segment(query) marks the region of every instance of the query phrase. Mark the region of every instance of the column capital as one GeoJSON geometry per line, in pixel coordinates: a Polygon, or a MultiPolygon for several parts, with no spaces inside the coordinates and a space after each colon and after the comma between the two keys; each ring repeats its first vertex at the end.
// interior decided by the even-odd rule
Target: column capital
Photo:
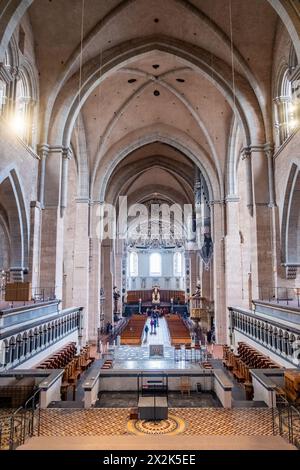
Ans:
{"type": "Polygon", "coordinates": [[[273,157],[274,153],[274,145],[271,143],[266,143],[264,147],[264,150],[267,157],[273,157]]]}
{"type": "Polygon", "coordinates": [[[76,203],[88,204],[91,205],[91,202],[89,198],[85,197],[76,197],[75,200],[76,203]]]}
{"type": "Polygon", "coordinates": [[[275,104],[280,105],[280,104],[289,103],[291,100],[292,99],[288,96],[278,96],[273,99],[273,102],[274,100],[275,104]]]}
{"type": "Polygon", "coordinates": [[[0,79],[4,81],[6,84],[7,85],[13,80],[13,76],[11,72],[10,67],[4,64],[5,63],[0,63],[0,79]]]}
{"type": "Polygon", "coordinates": [[[37,147],[38,155],[45,158],[48,156],[49,150],[50,148],[48,144],[44,143],[43,144],[39,144],[37,147]]]}
{"type": "Polygon", "coordinates": [[[12,66],[14,67],[10,67],[10,72],[13,78],[14,79],[18,80],[20,77],[20,71],[18,66],[12,66]]]}
{"type": "Polygon", "coordinates": [[[274,144],[271,142],[267,142],[263,144],[250,145],[246,147],[243,148],[241,152],[242,160],[244,160],[251,157],[253,153],[262,153],[264,152],[267,156],[271,151],[273,154],[274,150],[274,144]]]}
{"type": "Polygon", "coordinates": [[[221,200],[213,200],[209,201],[209,205],[211,206],[218,205],[223,205],[225,204],[225,200],[223,199],[221,200]]]}
{"type": "Polygon", "coordinates": [[[70,160],[72,156],[72,151],[70,147],[62,147],[62,156],[65,160],[66,159],[70,160]]]}
{"type": "Polygon", "coordinates": [[[38,201],[31,201],[30,204],[30,208],[34,208],[41,209],[41,203],[38,201]]]}
{"type": "Polygon", "coordinates": [[[241,154],[242,160],[251,159],[252,151],[252,149],[250,145],[249,147],[245,147],[241,150],[241,154]]]}
{"type": "Polygon", "coordinates": [[[236,195],[228,195],[225,197],[225,201],[226,205],[228,203],[234,202],[232,203],[240,202],[240,197],[239,197],[236,195]]]}

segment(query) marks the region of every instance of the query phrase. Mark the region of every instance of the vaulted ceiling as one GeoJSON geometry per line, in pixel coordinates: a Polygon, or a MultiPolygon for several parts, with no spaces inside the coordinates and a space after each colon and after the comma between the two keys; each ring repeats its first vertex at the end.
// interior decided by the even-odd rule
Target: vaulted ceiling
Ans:
{"type": "Polygon", "coordinates": [[[34,40],[35,54],[40,80],[40,119],[42,124],[41,141],[66,145],[71,140],[80,160],[85,154],[85,173],[88,180],[90,197],[99,198],[100,191],[114,199],[119,191],[112,191],[107,183],[115,179],[123,184],[122,189],[138,199],[141,188],[151,185],[151,193],[160,193],[165,184],[165,192],[172,187],[174,193],[184,187],[183,199],[190,200],[193,182],[194,164],[198,164],[214,189],[215,197],[224,195],[228,162],[228,151],[234,132],[235,146],[264,143],[272,140],[271,108],[272,104],[271,84],[273,49],[279,17],[269,0],[85,0],[35,0],[28,10],[34,40]],[[75,142],[76,133],[84,134],[84,146],[75,142]],[[120,169],[128,176],[127,185],[120,180],[120,169]],[[158,179],[154,177],[157,167],[162,172],[158,179]]]}

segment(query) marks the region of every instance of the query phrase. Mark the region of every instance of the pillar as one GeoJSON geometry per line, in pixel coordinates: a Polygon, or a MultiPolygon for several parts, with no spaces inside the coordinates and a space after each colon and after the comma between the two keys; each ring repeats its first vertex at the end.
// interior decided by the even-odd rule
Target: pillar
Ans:
{"type": "Polygon", "coordinates": [[[193,250],[194,251],[189,251],[190,265],[190,286],[189,284],[190,289],[190,293],[193,294],[195,291],[198,279],[197,274],[197,252],[193,250]]]}
{"type": "Polygon", "coordinates": [[[88,232],[89,220],[89,200],[77,198],[76,203],[76,223],[74,247],[74,261],[73,284],[73,298],[72,305],[78,307],[83,307],[83,324],[82,337],[83,345],[88,339],[88,333],[89,329],[88,325],[89,321],[89,236],[88,232]]]}
{"type": "Polygon", "coordinates": [[[226,296],[226,305],[230,307],[235,306],[241,306],[248,307],[248,300],[247,296],[244,296],[243,287],[243,276],[241,260],[241,243],[239,229],[239,198],[234,196],[228,197],[226,199],[226,215],[227,225],[226,223],[227,230],[225,238],[225,274],[226,296]]]}
{"type": "Polygon", "coordinates": [[[29,281],[31,282],[33,295],[40,294],[37,290],[40,286],[40,260],[41,222],[42,218],[41,211],[41,204],[37,201],[31,201],[30,208],[30,235],[29,258],[29,281]]]}
{"type": "Polygon", "coordinates": [[[252,148],[248,147],[243,149],[242,154],[242,160],[245,160],[246,166],[247,189],[247,205],[249,212],[252,217],[253,213],[253,179],[252,172],[251,153],[251,149],[252,148]]]}
{"type": "Polygon", "coordinates": [[[45,165],[44,195],[43,193],[44,207],[42,217],[41,250],[43,254],[41,258],[40,282],[42,288],[53,288],[57,299],[62,299],[63,276],[63,214],[61,210],[61,196],[65,189],[63,186],[66,182],[62,178],[63,156],[66,156],[66,151],[60,147],[50,147],[46,158],[45,165]]]}
{"type": "Polygon", "coordinates": [[[119,308],[119,312],[122,313],[122,274],[123,266],[122,262],[123,258],[123,240],[116,239],[115,244],[115,253],[114,274],[114,284],[118,289],[120,293],[120,297],[118,303],[119,308]]]}
{"type": "Polygon", "coordinates": [[[108,322],[113,323],[113,285],[112,262],[112,240],[108,239],[102,240],[101,251],[101,276],[103,284],[105,298],[104,307],[105,323],[108,322]]]}
{"type": "Polygon", "coordinates": [[[228,327],[225,291],[225,270],[224,247],[224,205],[223,201],[211,201],[211,216],[213,223],[213,239],[214,247],[213,262],[214,284],[214,303],[215,319],[216,341],[218,343],[226,343],[228,335],[228,327]]]}
{"type": "Polygon", "coordinates": [[[90,241],[90,271],[89,294],[89,340],[94,341],[97,339],[97,334],[98,330],[101,326],[101,318],[100,299],[102,283],[101,280],[101,249],[100,234],[96,231],[100,229],[98,225],[99,217],[99,209],[100,205],[95,202],[91,204],[90,212],[91,214],[90,241]]]}
{"type": "Polygon", "coordinates": [[[271,287],[274,283],[273,256],[273,248],[274,236],[273,231],[272,208],[275,207],[275,196],[274,179],[271,149],[269,144],[253,146],[243,149],[242,155],[246,158],[247,167],[248,185],[253,187],[249,191],[248,200],[252,194],[253,202],[253,207],[251,223],[251,281],[252,299],[259,298],[259,291],[260,287],[265,286],[271,287]],[[249,173],[249,168],[251,168],[251,172],[249,173]],[[251,173],[251,182],[249,175],[251,173]]]}

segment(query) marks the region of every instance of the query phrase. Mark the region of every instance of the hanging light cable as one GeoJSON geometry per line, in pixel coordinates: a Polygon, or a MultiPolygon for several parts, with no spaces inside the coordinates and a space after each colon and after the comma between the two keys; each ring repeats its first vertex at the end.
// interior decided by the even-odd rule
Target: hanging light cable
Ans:
{"type": "Polygon", "coordinates": [[[78,103],[78,104],[80,110],[81,101],[81,97],[82,79],[82,75],[83,55],[83,49],[84,21],[85,4],[85,0],[82,0],[81,22],[81,28],[80,47],[80,55],[79,74],[79,84],[78,103]]]}
{"type": "Polygon", "coordinates": [[[235,79],[235,71],[234,64],[233,37],[232,17],[232,0],[229,0],[229,9],[230,29],[230,40],[231,54],[231,58],[232,78],[232,82],[233,102],[233,108],[235,116],[236,116],[236,98],[235,79]]]}

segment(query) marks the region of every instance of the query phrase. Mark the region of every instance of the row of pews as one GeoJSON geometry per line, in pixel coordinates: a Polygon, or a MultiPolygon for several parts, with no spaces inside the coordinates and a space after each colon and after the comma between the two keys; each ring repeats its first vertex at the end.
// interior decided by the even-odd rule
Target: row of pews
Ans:
{"type": "Polygon", "coordinates": [[[127,324],[121,335],[121,345],[127,345],[140,346],[142,343],[143,333],[145,324],[147,317],[143,315],[132,315],[127,324]]]}
{"type": "Polygon", "coordinates": [[[269,358],[247,344],[248,343],[240,342],[238,344],[238,354],[240,358],[245,364],[251,368],[256,369],[276,368],[280,368],[280,366],[269,358]]]}
{"type": "Polygon", "coordinates": [[[91,356],[90,346],[88,345],[82,348],[79,354],[77,354],[77,348],[75,342],[70,343],[37,366],[38,369],[64,369],[64,372],[62,380],[61,391],[62,400],[66,399],[68,388],[71,386],[75,387],[81,375],[93,362],[95,358],[91,356]]]}
{"type": "Polygon", "coordinates": [[[37,369],[60,369],[65,367],[74,357],[77,353],[76,343],[72,342],[73,343],[69,343],[61,349],[56,352],[51,356],[46,359],[40,364],[37,367],[37,369]]]}
{"type": "Polygon", "coordinates": [[[229,346],[223,344],[223,364],[233,375],[237,381],[243,383],[245,390],[247,399],[251,400],[253,397],[253,393],[252,378],[250,373],[250,369],[280,368],[280,366],[274,362],[268,357],[264,355],[246,343],[240,342],[238,346],[237,354],[234,353],[229,346]]]}
{"type": "Polygon", "coordinates": [[[190,332],[188,328],[185,324],[182,319],[179,315],[167,315],[166,318],[170,335],[171,345],[173,346],[180,345],[184,345],[191,346],[191,341],[190,332]]]}
{"type": "Polygon", "coordinates": [[[74,392],[77,381],[80,379],[81,374],[89,367],[91,366],[95,359],[96,358],[91,356],[90,346],[87,345],[81,349],[80,354],[74,356],[72,360],[68,363],[64,369],[64,373],[62,381],[61,390],[61,394],[62,400],[67,400],[67,394],[69,387],[73,387],[74,392]]]}

